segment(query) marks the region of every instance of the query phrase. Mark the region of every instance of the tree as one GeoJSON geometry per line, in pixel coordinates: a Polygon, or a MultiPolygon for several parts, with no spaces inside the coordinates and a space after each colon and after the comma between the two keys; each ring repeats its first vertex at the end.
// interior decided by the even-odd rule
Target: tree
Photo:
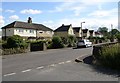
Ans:
{"type": "Polygon", "coordinates": [[[106,36],[108,35],[108,28],[106,27],[99,27],[98,32],[102,33],[105,37],[106,36]]]}
{"type": "Polygon", "coordinates": [[[116,36],[119,32],[117,29],[112,29],[109,33],[109,34],[114,35],[116,36]]]}

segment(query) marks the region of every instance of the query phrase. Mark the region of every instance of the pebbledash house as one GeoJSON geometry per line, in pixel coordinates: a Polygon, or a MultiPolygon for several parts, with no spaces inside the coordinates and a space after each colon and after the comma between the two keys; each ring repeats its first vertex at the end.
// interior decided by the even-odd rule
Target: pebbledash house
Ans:
{"type": "Polygon", "coordinates": [[[33,39],[51,39],[54,33],[53,30],[47,27],[42,24],[40,24],[32,23],[32,18],[29,17],[28,20],[28,22],[15,21],[3,27],[2,28],[2,38],[5,39],[10,36],[17,35],[24,37],[22,38],[33,39]]]}

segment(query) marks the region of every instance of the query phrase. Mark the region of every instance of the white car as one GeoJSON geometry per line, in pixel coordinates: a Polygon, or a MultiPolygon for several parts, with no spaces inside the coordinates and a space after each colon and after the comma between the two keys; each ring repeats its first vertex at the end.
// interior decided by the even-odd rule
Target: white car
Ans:
{"type": "Polygon", "coordinates": [[[84,40],[79,40],[77,44],[77,47],[84,47],[82,46],[87,47],[91,47],[92,46],[92,42],[91,42],[87,39],[82,39],[84,40]]]}

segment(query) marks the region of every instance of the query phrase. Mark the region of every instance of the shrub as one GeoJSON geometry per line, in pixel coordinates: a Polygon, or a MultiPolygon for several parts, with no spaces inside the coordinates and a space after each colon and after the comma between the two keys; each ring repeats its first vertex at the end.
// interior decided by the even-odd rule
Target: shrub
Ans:
{"type": "Polygon", "coordinates": [[[6,43],[3,44],[3,48],[27,48],[28,44],[23,40],[23,38],[18,35],[14,35],[8,38],[6,43]]]}
{"type": "Polygon", "coordinates": [[[63,48],[64,46],[62,42],[62,39],[58,36],[54,36],[52,40],[52,48],[63,48]]]}
{"type": "Polygon", "coordinates": [[[120,42],[120,33],[118,34],[117,35],[118,42],[120,42]]]}
{"type": "Polygon", "coordinates": [[[68,38],[68,47],[72,47],[76,45],[75,44],[77,40],[75,36],[69,35],[68,38]]]}
{"type": "Polygon", "coordinates": [[[119,51],[120,47],[120,44],[116,44],[114,45],[104,46],[100,52],[99,60],[98,61],[104,66],[105,66],[115,69],[119,69],[120,71],[120,49],[119,51]]]}

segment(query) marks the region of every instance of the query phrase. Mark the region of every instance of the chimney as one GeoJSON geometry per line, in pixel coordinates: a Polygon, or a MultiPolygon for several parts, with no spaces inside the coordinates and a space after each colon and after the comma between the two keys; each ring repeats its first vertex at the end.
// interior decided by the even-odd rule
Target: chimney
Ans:
{"type": "Polygon", "coordinates": [[[32,18],[30,16],[28,19],[28,23],[32,24],[30,23],[32,23],[32,18]]]}
{"type": "Polygon", "coordinates": [[[64,24],[61,25],[64,26],[64,24]]]}

